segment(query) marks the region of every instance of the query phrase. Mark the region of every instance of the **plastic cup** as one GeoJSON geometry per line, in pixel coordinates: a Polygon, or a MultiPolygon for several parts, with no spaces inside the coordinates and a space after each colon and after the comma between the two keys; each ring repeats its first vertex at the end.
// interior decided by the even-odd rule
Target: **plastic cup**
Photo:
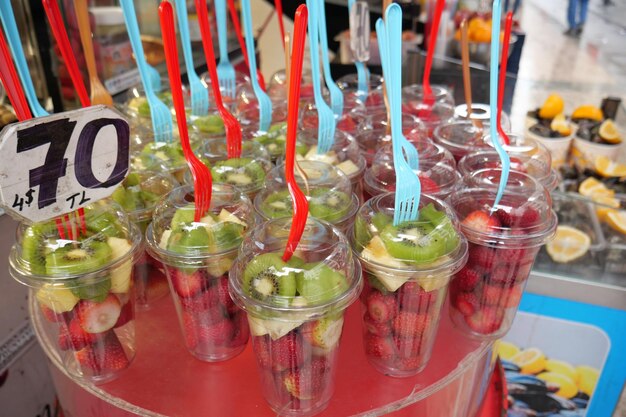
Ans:
{"type": "MultiPolygon", "coordinates": [[[[131,144],[131,167],[133,171],[150,171],[165,172],[171,175],[180,183],[184,183],[184,177],[186,172],[188,172],[188,165],[183,153],[177,129],[174,129],[174,140],[171,142],[155,142],[153,131],[145,132],[141,135],[136,135],[131,144]]],[[[197,150],[200,146],[197,141],[197,137],[192,135],[190,138],[192,149],[197,150]]]]}
{"type": "Polygon", "coordinates": [[[201,141],[225,138],[226,132],[224,122],[221,115],[216,108],[214,108],[209,110],[208,114],[202,116],[188,115],[188,126],[191,127],[191,135],[190,139],[196,141],[201,141]]]}
{"type": "MultiPolygon", "coordinates": [[[[472,111],[470,121],[474,120],[483,124],[490,122],[491,114],[491,110],[489,104],[477,103],[472,103],[472,111]]],[[[455,118],[461,120],[468,120],[467,113],[467,104],[464,103],[455,107],[455,118]]],[[[511,129],[511,123],[508,115],[503,110],[501,113],[501,121],[502,127],[505,132],[509,132],[511,129]]]]}
{"type": "Polygon", "coordinates": [[[132,224],[116,203],[98,202],[85,207],[86,232],[75,235],[81,229],[79,219],[65,219],[62,236],[53,220],[31,224],[22,222],[18,225],[16,241],[9,254],[10,272],[14,279],[29,287],[39,306],[43,317],[44,329],[50,339],[58,341],[55,348],[67,372],[73,376],[94,383],[102,383],[114,379],[132,363],[135,353],[134,300],[132,294],[133,284],[132,267],[142,253],[142,237],[138,228],[132,224]],[[73,239],[68,235],[71,230],[73,239]]]}
{"type": "Polygon", "coordinates": [[[419,118],[425,125],[427,129],[429,137],[432,137],[433,132],[436,127],[451,120],[454,116],[454,100],[450,92],[447,88],[440,86],[432,86],[432,92],[434,99],[432,102],[426,102],[422,85],[411,85],[403,88],[403,101],[402,112],[411,114],[419,118]]]}
{"type": "Polygon", "coordinates": [[[458,163],[462,157],[468,154],[488,147],[489,146],[484,139],[484,135],[488,130],[489,124],[484,124],[483,129],[475,127],[471,121],[454,121],[453,122],[444,124],[436,128],[433,134],[433,138],[436,143],[442,146],[450,152],[458,163]]]}
{"type": "Polygon", "coordinates": [[[557,217],[553,210],[549,193],[539,181],[523,173],[512,171],[501,201],[490,216],[501,173],[500,169],[485,169],[472,174],[474,178],[464,178],[464,186],[450,196],[448,201],[462,221],[461,228],[469,242],[469,256],[467,266],[457,273],[450,287],[450,312],[452,320],[460,330],[472,337],[484,340],[495,340],[504,335],[510,328],[517,310],[524,289],[540,247],[553,237],[557,224],[557,217]]]}
{"type": "Polygon", "coordinates": [[[578,169],[583,170],[588,169],[595,170],[595,161],[600,157],[605,157],[613,161],[618,161],[623,147],[623,142],[611,143],[604,141],[600,135],[599,130],[602,123],[582,120],[580,120],[572,143],[571,156],[572,161],[578,169]]]}
{"type": "MultiPolygon", "coordinates": [[[[160,198],[179,186],[178,182],[169,174],[150,171],[131,172],[120,186],[113,192],[111,199],[121,206],[131,220],[140,229],[142,237],[152,219],[154,209],[160,198]]],[[[152,303],[169,293],[167,281],[162,264],[144,251],[134,265],[133,272],[136,305],[138,309],[148,309],[152,303]]]]}
{"type": "MultiPolygon", "coordinates": [[[[226,92],[226,89],[222,86],[220,86],[220,90],[223,102],[226,107],[232,109],[236,108],[238,101],[239,91],[244,90],[249,87],[251,90],[251,86],[249,76],[245,73],[237,71],[235,73],[235,81],[237,94],[235,98],[231,98],[226,92]]],[[[206,72],[201,75],[201,80],[206,87],[209,93],[209,104],[210,108],[215,109],[215,101],[212,88],[212,82],[209,73],[206,72]]]]}
{"type": "MultiPolygon", "coordinates": [[[[344,107],[344,111],[341,117],[336,120],[336,131],[342,132],[350,135],[354,135],[358,132],[358,127],[361,122],[366,116],[364,107],[362,104],[358,104],[351,108],[344,107]]],[[[314,100],[308,100],[303,106],[300,115],[299,129],[304,132],[307,136],[318,135],[318,111],[316,106],[314,100]]]]}
{"type": "Polygon", "coordinates": [[[310,218],[293,257],[285,264],[282,259],[292,221],[291,217],[264,222],[244,240],[241,251],[230,272],[229,279],[230,294],[238,305],[247,312],[253,348],[258,367],[263,393],[271,408],[281,415],[294,416],[307,416],[317,414],[327,406],[333,394],[339,347],[346,308],[356,300],[362,288],[361,270],[358,261],[353,257],[349,243],[343,234],[326,222],[310,218]],[[267,283],[280,279],[279,292],[263,292],[267,283]]]}
{"type": "Polygon", "coordinates": [[[361,97],[358,93],[358,74],[347,74],[337,80],[337,85],[344,93],[344,108],[348,110],[365,107],[368,113],[375,110],[384,109],[385,105],[384,103],[383,82],[382,76],[375,74],[370,74],[369,78],[368,93],[366,97],[361,97]]]}
{"type": "Polygon", "coordinates": [[[225,361],[241,353],[245,348],[249,334],[245,313],[236,307],[227,291],[228,272],[237,256],[244,234],[255,225],[251,202],[235,188],[227,185],[213,184],[210,210],[197,222],[193,221],[195,209],[193,187],[187,186],[176,188],[161,201],[154,212],[153,221],[146,231],[147,249],[149,254],[163,263],[178,316],[185,346],[192,355],[200,360],[210,362],[225,361]]]}
{"type": "MultiPolygon", "coordinates": [[[[550,191],[554,191],[560,182],[560,177],[557,171],[552,168],[550,152],[540,143],[517,134],[508,134],[510,141],[509,145],[502,144],[509,155],[511,160],[511,169],[525,173],[535,178],[550,191]]],[[[466,155],[459,161],[458,169],[462,176],[466,175],[485,168],[501,168],[501,160],[495,149],[486,149],[466,155]]],[[[484,141],[492,145],[491,137],[487,136],[484,141]]]]}
{"type": "MultiPolygon", "coordinates": [[[[251,104],[244,109],[237,112],[236,116],[239,121],[243,131],[249,134],[259,132],[259,128],[260,112],[259,112],[258,104],[251,104]]],[[[272,110],[272,115],[271,126],[281,125],[286,123],[287,117],[287,106],[285,101],[281,103],[273,103],[272,110]]]]}
{"type": "Polygon", "coordinates": [[[395,377],[405,377],[417,374],[426,367],[431,355],[449,283],[455,273],[462,268],[467,260],[467,242],[458,230],[458,223],[454,214],[443,201],[422,194],[420,204],[420,215],[417,221],[403,223],[398,226],[393,226],[394,194],[388,193],[373,198],[364,204],[358,213],[351,239],[354,252],[361,262],[364,275],[365,288],[361,296],[363,317],[363,336],[365,352],[368,362],[381,373],[395,377]],[[421,243],[426,241],[437,242],[438,250],[431,250],[432,246],[421,243]],[[420,230],[429,232],[420,235],[420,230]],[[423,249],[415,249],[421,244],[423,249]]]}
{"type": "MultiPolygon", "coordinates": [[[[272,101],[279,101],[281,100],[286,101],[288,97],[287,91],[285,70],[283,69],[273,74],[269,81],[269,85],[267,92],[272,101]]],[[[301,102],[305,102],[313,98],[314,94],[311,75],[309,69],[302,72],[300,98],[301,102]]],[[[323,93],[324,95],[328,92],[325,87],[323,80],[320,80],[323,93]]]]}
{"type": "MultiPolygon", "coordinates": [[[[295,175],[297,183],[305,194],[309,202],[309,212],[311,216],[328,222],[346,234],[353,224],[355,215],[359,207],[359,199],[352,191],[351,185],[347,176],[337,168],[320,161],[299,161],[300,168],[307,174],[307,183],[296,169],[295,175]]],[[[292,201],[284,175],[285,167],[282,163],[268,174],[266,186],[256,197],[254,201],[255,210],[263,220],[292,216],[292,201]]]]}

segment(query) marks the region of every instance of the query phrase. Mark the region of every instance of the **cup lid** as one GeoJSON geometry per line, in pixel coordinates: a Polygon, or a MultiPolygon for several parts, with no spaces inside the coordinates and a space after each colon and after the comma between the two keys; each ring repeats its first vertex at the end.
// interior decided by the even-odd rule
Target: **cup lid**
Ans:
{"type": "Polygon", "coordinates": [[[132,221],[136,222],[150,219],[152,211],[160,199],[179,185],[175,178],[166,172],[146,171],[132,171],[116,189],[110,197],[114,201],[126,212],[132,221]]]}
{"type": "Polygon", "coordinates": [[[451,152],[455,156],[462,156],[468,153],[473,152],[489,146],[484,139],[484,134],[488,129],[489,124],[485,123],[482,129],[477,127],[470,121],[455,121],[438,126],[434,131],[433,137],[435,142],[439,144],[451,152]]]}

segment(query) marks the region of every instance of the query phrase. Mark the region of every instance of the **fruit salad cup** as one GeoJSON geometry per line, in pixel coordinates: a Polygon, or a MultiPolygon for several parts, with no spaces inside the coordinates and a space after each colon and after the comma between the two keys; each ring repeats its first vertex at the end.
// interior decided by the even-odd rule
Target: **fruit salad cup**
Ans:
{"type": "Polygon", "coordinates": [[[232,186],[213,184],[210,209],[198,222],[194,221],[195,209],[193,186],[178,187],[159,203],[154,212],[153,221],[146,231],[147,251],[164,265],[182,331],[185,346],[194,357],[207,362],[225,361],[241,353],[245,348],[249,334],[245,313],[234,304],[228,293],[228,272],[237,256],[243,237],[254,224],[254,217],[250,201],[232,186]]]}
{"type": "MultiPolygon", "coordinates": [[[[151,131],[153,130],[151,119],[151,115],[150,106],[144,92],[142,84],[140,84],[128,90],[126,95],[126,99],[123,104],[117,106],[120,111],[126,115],[132,131],[139,127],[151,131]]],[[[172,116],[175,120],[176,115],[173,109],[173,99],[170,91],[162,91],[156,93],[157,97],[168,107],[171,109],[172,116]]],[[[189,91],[186,86],[183,86],[183,94],[186,109],[190,112],[190,96],[189,91]]],[[[165,86],[169,85],[169,81],[166,77],[161,80],[161,85],[165,86]]]]}
{"type": "Polygon", "coordinates": [[[484,135],[488,132],[489,124],[484,124],[482,129],[475,126],[469,121],[454,121],[441,125],[434,130],[433,136],[435,143],[439,144],[449,151],[458,163],[462,157],[468,154],[489,147],[488,143],[484,139],[484,135]]]}
{"type": "MultiPolygon", "coordinates": [[[[243,131],[244,131],[244,137],[257,133],[261,134],[263,132],[259,132],[259,125],[260,115],[259,108],[256,101],[253,104],[242,110],[238,111],[235,115],[239,121],[243,131]]],[[[286,102],[279,102],[277,103],[273,103],[272,108],[272,117],[270,131],[272,127],[276,130],[276,126],[281,126],[286,123],[287,115],[287,109],[286,102]]]]}
{"type": "Polygon", "coordinates": [[[56,349],[67,372],[73,376],[91,382],[100,383],[112,380],[129,366],[135,354],[134,300],[133,293],[133,266],[142,253],[142,236],[138,228],[132,224],[117,204],[100,201],[84,208],[85,229],[82,229],[80,220],[72,214],[70,218],[61,218],[63,235],[57,227],[55,220],[29,224],[23,222],[18,225],[16,244],[12,247],[9,257],[11,275],[19,282],[30,287],[44,318],[45,330],[51,340],[57,340],[56,349]]]}
{"type": "Polygon", "coordinates": [[[223,139],[225,136],[225,126],[222,117],[216,109],[212,109],[207,115],[199,116],[190,115],[188,118],[189,122],[188,124],[193,130],[193,139],[200,141],[215,139],[223,139]]]}
{"type": "MultiPolygon", "coordinates": [[[[456,106],[454,118],[458,120],[469,120],[482,124],[489,123],[491,118],[491,112],[489,104],[476,103],[472,103],[472,112],[469,119],[467,113],[467,105],[463,104],[456,106]]],[[[501,121],[502,127],[505,132],[511,131],[511,124],[509,116],[503,111],[501,113],[501,121]]]]}
{"type": "Polygon", "coordinates": [[[459,231],[456,217],[447,205],[440,200],[425,195],[421,195],[419,218],[393,226],[394,194],[388,193],[373,198],[364,204],[358,213],[351,239],[354,251],[360,259],[364,274],[365,288],[361,296],[363,316],[363,332],[366,357],[372,366],[381,373],[396,377],[404,377],[417,374],[425,368],[431,355],[449,283],[455,273],[461,269],[467,260],[467,242],[459,231]]]}
{"type": "Polygon", "coordinates": [[[612,161],[618,161],[623,148],[622,135],[617,126],[612,120],[608,119],[603,122],[598,122],[586,120],[580,120],[573,140],[571,154],[572,160],[577,167],[582,170],[587,169],[595,169],[596,161],[602,157],[607,158],[612,161]]]}
{"type": "MultiPolygon", "coordinates": [[[[273,102],[286,101],[288,96],[286,83],[287,79],[284,69],[273,74],[269,81],[269,87],[267,88],[267,92],[273,102]]],[[[311,74],[307,69],[302,74],[301,82],[300,99],[302,103],[307,102],[313,99],[314,93],[311,74]]],[[[323,80],[321,80],[323,94],[327,94],[328,92],[324,85],[323,80]]]]}
{"type": "MultiPolygon", "coordinates": [[[[560,182],[560,176],[556,170],[552,168],[550,152],[540,143],[521,135],[508,133],[510,145],[502,145],[509,155],[511,160],[511,169],[528,174],[536,179],[550,191],[554,191],[560,182]]],[[[459,161],[458,170],[462,176],[472,173],[484,168],[501,168],[501,160],[495,149],[485,149],[465,156],[459,161]]],[[[488,144],[492,145],[491,137],[487,136],[485,140],[488,144]]]]}
{"type": "Polygon", "coordinates": [[[370,74],[369,78],[368,93],[366,97],[361,97],[358,93],[358,74],[348,74],[337,80],[337,84],[344,94],[344,108],[348,110],[365,107],[368,113],[380,109],[384,110],[385,106],[384,102],[383,81],[382,76],[375,74],[370,74]]]}
{"type": "MultiPolygon", "coordinates": [[[[155,206],[161,198],[179,185],[177,181],[169,174],[150,171],[141,171],[139,172],[131,172],[119,187],[111,194],[111,199],[118,203],[127,214],[132,222],[138,226],[143,237],[149,224],[152,220],[152,216],[155,206]]],[[[162,264],[144,251],[135,264],[133,270],[134,286],[137,308],[149,308],[151,303],[167,294],[169,290],[162,264]]]]}
{"type": "Polygon", "coordinates": [[[316,414],[326,408],[333,394],[339,347],[343,326],[345,309],[357,299],[362,287],[361,269],[344,235],[328,223],[309,218],[295,253],[286,263],[282,258],[292,223],[291,217],[265,222],[247,237],[229,275],[229,291],[236,303],[247,312],[255,355],[264,395],[271,408],[281,415],[292,416],[308,416],[316,414]]]}
{"type": "MultiPolygon", "coordinates": [[[[352,192],[349,178],[336,167],[320,161],[300,161],[299,165],[307,177],[306,182],[299,172],[295,172],[296,180],[309,202],[309,214],[313,217],[330,223],[344,233],[348,232],[354,221],[354,217],[359,207],[359,198],[352,192]]],[[[284,217],[291,217],[293,212],[293,204],[284,175],[285,167],[282,163],[272,170],[268,175],[266,187],[257,195],[254,201],[255,209],[259,216],[264,220],[274,219],[284,217]]]]}
{"type": "MultiPolygon", "coordinates": [[[[360,105],[351,109],[345,108],[343,114],[336,122],[336,130],[353,136],[357,133],[359,124],[367,117],[364,106],[360,105]]],[[[314,101],[312,100],[306,102],[300,112],[301,116],[300,117],[299,129],[309,136],[318,134],[318,121],[319,121],[317,108],[314,101]]]]}
{"type": "MultiPolygon", "coordinates": [[[[251,140],[260,144],[268,151],[272,163],[276,163],[285,156],[286,148],[287,122],[281,122],[271,125],[267,132],[261,132],[256,129],[256,127],[250,130],[244,130],[243,135],[243,140],[251,140]]],[[[296,152],[303,157],[307,153],[309,148],[298,141],[296,143],[296,152]]]]}
{"type": "Polygon", "coordinates": [[[484,340],[497,340],[508,331],[515,315],[527,280],[540,247],[553,237],[557,226],[557,218],[552,208],[549,194],[543,185],[528,175],[513,170],[499,206],[492,207],[496,195],[501,169],[486,169],[473,173],[477,181],[464,179],[465,184],[449,197],[448,201],[461,220],[461,228],[470,243],[468,264],[454,276],[450,289],[450,312],[452,320],[459,329],[470,336],[484,340]]]}
{"type": "MultiPolygon", "coordinates": [[[[247,74],[242,72],[236,71],[235,76],[235,81],[237,93],[233,99],[226,93],[226,89],[220,85],[220,90],[223,102],[226,107],[230,109],[234,109],[237,107],[239,91],[250,89],[251,90],[250,80],[247,74]]],[[[216,109],[215,100],[213,96],[212,83],[209,73],[207,71],[201,75],[201,79],[209,92],[209,103],[210,107],[216,109]]]]}
{"type": "Polygon", "coordinates": [[[425,125],[427,129],[429,137],[432,137],[434,129],[438,126],[451,120],[454,116],[454,100],[451,94],[447,88],[440,86],[432,86],[433,99],[427,102],[421,85],[411,85],[403,88],[402,92],[403,100],[402,112],[414,115],[420,119],[425,125]]]}

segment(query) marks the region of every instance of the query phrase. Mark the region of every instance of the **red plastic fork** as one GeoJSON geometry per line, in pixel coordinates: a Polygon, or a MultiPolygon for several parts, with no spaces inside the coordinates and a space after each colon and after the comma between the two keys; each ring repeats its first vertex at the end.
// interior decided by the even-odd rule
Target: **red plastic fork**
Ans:
{"type": "Polygon", "coordinates": [[[513,12],[508,12],[506,16],[505,27],[501,56],[501,60],[499,78],[499,85],[497,124],[498,133],[502,137],[505,144],[510,145],[510,140],[508,136],[504,131],[501,123],[504,94],[506,83],[506,74],[508,59],[509,44],[513,20],[513,12]]]}
{"type": "MultiPolygon", "coordinates": [[[[234,0],[228,0],[228,5],[229,11],[231,18],[242,54],[249,72],[250,70],[248,55],[245,45],[245,42],[242,34],[241,27],[234,0]]],[[[265,82],[260,69],[257,69],[257,77],[259,84],[264,91],[266,91],[265,82]]]]}
{"type": "Polygon", "coordinates": [[[434,98],[432,95],[432,91],[430,83],[430,78],[433,60],[442,12],[445,6],[445,0],[437,0],[428,39],[428,46],[422,83],[423,87],[424,103],[427,107],[417,115],[421,118],[428,118],[431,112],[430,109],[434,103],[434,98]]]}
{"type": "Polygon", "coordinates": [[[291,62],[288,110],[285,166],[285,177],[293,203],[293,214],[291,227],[286,248],[282,258],[285,262],[290,259],[297,247],[304,231],[308,215],[308,200],[297,184],[294,174],[295,156],[295,149],[301,81],[308,14],[308,10],[305,5],[300,5],[295,13],[293,45],[291,62]]]}
{"type": "Polygon", "coordinates": [[[210,170],[195,155],[191,149],[186,121],[186,116],[181,84],[180,69],[175,33],[172,5],[168,2],[162,2],[159,7],[159,16],[163,37],[167,68],[179,132],[180,139],[184,155],[193,176],[194,185],[195,207],[194,221],[199,221],[210,207],[212,180],[210,170]]]}
{"type": "Polygon", "coordinates": [[[281,39],[283,43],[283,48],[285,49],[289,47],[285,45],[285,33],[283,17],[282,0],[274,0],[274,3],[277,16],[278,20],[280,33],[281,35],[281,39]]]}
{"type": "Polygon", "coordinates": [[[213,45],[211,34],[211,29],[209,21],[207,8],[205,0],[195,0],[196,10],[200,27],[203,46],[209,74],[211,79],[211,84],[217,108],[224,121],[226,133],[227,147],[227,155],[229,159],[234,158],[239,158],[241,154],[242,138],[241,126],[237,120],[224,106],[220,90],[213,45]]]}

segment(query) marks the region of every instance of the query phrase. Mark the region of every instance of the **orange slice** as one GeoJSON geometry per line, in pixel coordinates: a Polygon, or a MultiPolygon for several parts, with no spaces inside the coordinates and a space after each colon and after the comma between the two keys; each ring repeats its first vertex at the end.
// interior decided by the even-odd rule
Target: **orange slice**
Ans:
{"type": "Polygon", "coordinates": [[[607,118],[601,125],[599,130],[599,134],[602,139],[607,142],[612,144],[616,144],[621,143],[622,140],[619,131],[617,127],[613,121],[607,118]]]}
{"type": "Polygon", "coordinates": [[[551,94],[545,101],[542,106],[539,110],[539,116],[543,119],[552,119],[563,112],[564,108],[564,100],[560,95],[556,94],[551,94]]]}
{"type": "Polygon", "coordinates": [[[614,211],[607,213],[605,220],[609,226],[610,226],[615,230],[623,234],[626,234],[626,211],[622,210],[623,211],[614,211]]]}
{"type": "Polygon", "coordinates": [[[626,165],[617,163],[605,156],[598,156],[595,161],[595,168],[597,172],[601,175],[605,177],[622,177],[626,176],[626,165]]]}
{"type": "Polygon", "coordinates": [[[580,230],[570,226],[562,225],[557,227],[556,234],[553,240],[546,245],[547,252],[554,262],[559,263],[568,263],[578,259],[585,255],[588,251],[591,244],[591,239],[589,235],[580,230]]]}

